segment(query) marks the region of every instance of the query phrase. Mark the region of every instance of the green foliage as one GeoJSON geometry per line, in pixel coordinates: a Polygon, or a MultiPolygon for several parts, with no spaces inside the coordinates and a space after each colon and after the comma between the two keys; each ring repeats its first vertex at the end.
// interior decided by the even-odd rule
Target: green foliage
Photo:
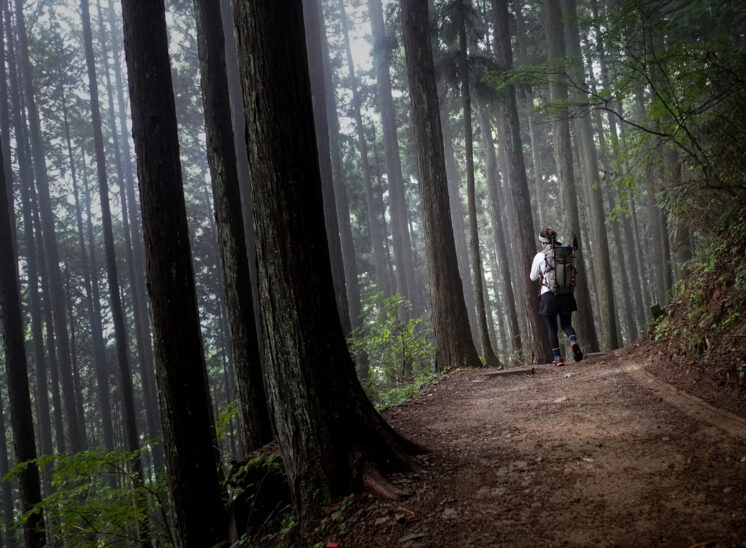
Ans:
{"type": "Polygon", "coordinates": [[[359,327],[351,333],[348,342],[351,353],[358,359],[367,359],[370,367],[369,377],[363,383],[369,396],[377,406],[383,407],[399,403],[410,397],[424,384],[434,377],[434,349],[431,325],[420,318],[407,318],[411,305],[401,296],[386,297],[380,292],[371,292],[364,298],[359,327]]]}
{"type": "Polygon", "coordinates": [[[3,479],[7,481],[15,477],[32,464],[38,466],[42,474],[51,469],[51,484],[54,491],[21,517],[19,526],[27,521],[32,514],[43,512],[54,541],[73,547],[104,546],[138,543],[142,536],[142,524],[149,522],[150,536],[158,539],[165,545],[174,545],[166,510],[167,488],[163,475],[147,481],[142,485],[132,465],[140,452],[129,453],[118,450],[110,451],[95,449],[80,452],[73,455],[43,455],[33,460],[15,465],[3,479]]]}
{"type": "Polygon", "coordinates": [[[238,399],[227,403],[225,410],[218,415],[215,426],[218,439],[222,441],[231,428],[231,420],[238,415],[238,399]]]}

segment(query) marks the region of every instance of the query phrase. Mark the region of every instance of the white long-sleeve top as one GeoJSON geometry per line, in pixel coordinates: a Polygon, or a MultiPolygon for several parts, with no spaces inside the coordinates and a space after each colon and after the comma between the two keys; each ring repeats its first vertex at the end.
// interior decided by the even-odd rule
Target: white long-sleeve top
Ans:
{"type": "MultiPolygon", "coordinates": [[[[535,256],[533,260],[531,269],[530,274],[530,278],[532,281],[536,281],[545,276],[546,270],[546,258],[544,252],[540,250],[535,256]]],[[[542,283],[540,295],[550,291],[548,287],[542,283]]]]}

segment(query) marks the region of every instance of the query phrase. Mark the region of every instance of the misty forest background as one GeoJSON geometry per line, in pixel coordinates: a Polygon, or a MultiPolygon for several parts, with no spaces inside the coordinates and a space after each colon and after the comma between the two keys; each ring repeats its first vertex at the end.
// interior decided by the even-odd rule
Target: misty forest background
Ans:
{"type": "Polygon", "coordinates": [[[262,465],[285,470],[291,501],[276,529],[285,532],[310,518],[319,505],[360,485],[361,461],[402,465],[418,448],[389,429],[373,409],[400,403],[439,374],[459,366],[511,366],[552,360],[537,307],[539,287],[527,278],[541,228],[553,227],[563,242],[579,237],[576,327],[584,352],[615,350],[637,339],[668,302],[701,253],[711,253],[727,227],[743,234],[745,10],[740,2],[724,0],[304,0],[302,18],[299,2],[172,0],[161,2],[98,0],[0,0],[0,138],[7,201],[2,201],[3,322],[6,343],[0,357],[0,467],[3,546],[101,542],[209,546],[228,536],[225,510],[251,498],[251,485],[235,482],[251,451],[276,438],[282,458],[272,457],[262,465]],[[183,195],[187,225],[173,229],[183,195]],[[167,284],[160,273],[194,271],[167,284]],[[302,154],[315,144],[318,158],[302,154]],[[16,265],[17,291],[9,289],[16,265]]]}

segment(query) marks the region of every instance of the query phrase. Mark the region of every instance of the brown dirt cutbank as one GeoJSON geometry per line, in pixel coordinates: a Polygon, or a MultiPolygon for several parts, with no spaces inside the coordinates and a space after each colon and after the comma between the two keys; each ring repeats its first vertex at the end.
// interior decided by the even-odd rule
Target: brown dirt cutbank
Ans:
{"type": "Polygon", "coordinates": [[[363,494],[350,497],[326,509],[326,518],[303,544],[314,545],[339,542],[341,546],[685,546],[746,546],[746,421],[699,404],[644,371],[644,363],[631,362],[620,355],[597,356],[563,368],[536,366],[534,375],[490,376],[490,370],[458,370],[410,402],[384,412],[389,422],[401,432],[432,450],[418,459],[424,470],[418,474],[394,476],[391,481],[409,490],[410,495],[395,503],[363,494]]]}

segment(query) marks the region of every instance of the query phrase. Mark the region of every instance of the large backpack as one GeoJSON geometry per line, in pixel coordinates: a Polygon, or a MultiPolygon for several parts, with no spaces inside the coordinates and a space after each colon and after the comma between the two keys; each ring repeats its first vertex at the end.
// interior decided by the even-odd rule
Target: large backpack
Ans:
{"type": "Polygon", "coordinates": [[[545,258],[545,270],[542,281],[542,284],[548,287],[555,295],[570,294],[574,292],[575,284],[575,276],[577,271],[575,267],[575,245],[561,245],[552,240],[551,244],[546,246],[543,251],[545,258]]]}

